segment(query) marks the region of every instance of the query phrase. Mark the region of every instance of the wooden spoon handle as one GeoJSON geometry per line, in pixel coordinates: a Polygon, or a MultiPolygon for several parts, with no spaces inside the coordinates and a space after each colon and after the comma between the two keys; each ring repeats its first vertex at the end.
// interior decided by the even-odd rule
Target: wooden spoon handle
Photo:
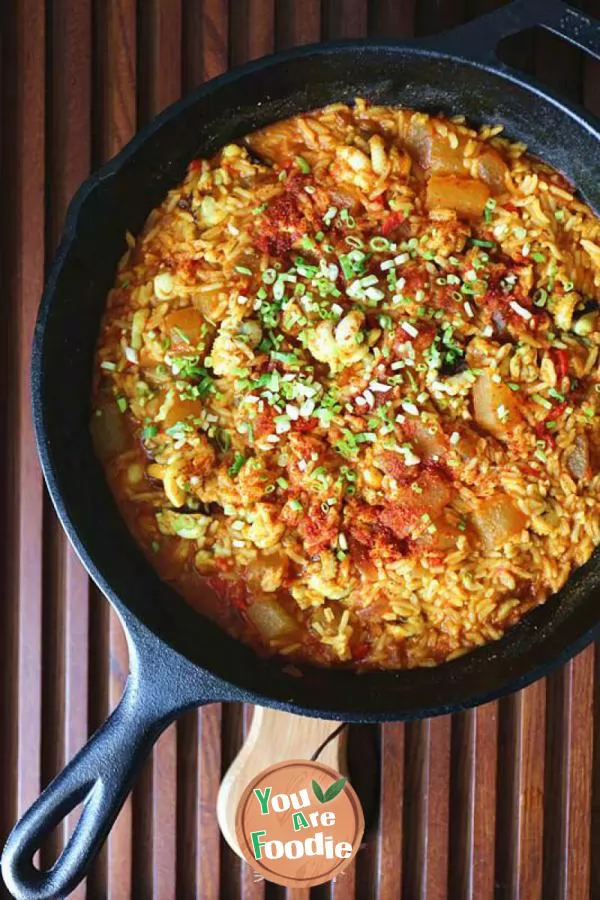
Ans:
{"type": "MultiPolygon", "coordinates": [[[[237,808],[243,792],[252,778],[264,769],[281,761],[293,759],[310,759],[318,749],[339,727],[338,722],[300,716],[256,705],[246,741],[226,773],[221,784],[217,801],[217,817],[222,832],[229,845],[238,855],[242,856],[235,833],[235,819],[237,808]]],[[[347,775],[346,754],[346,730],[344,729],[330,741],[319,755],[319,761],[347,775]]]]}

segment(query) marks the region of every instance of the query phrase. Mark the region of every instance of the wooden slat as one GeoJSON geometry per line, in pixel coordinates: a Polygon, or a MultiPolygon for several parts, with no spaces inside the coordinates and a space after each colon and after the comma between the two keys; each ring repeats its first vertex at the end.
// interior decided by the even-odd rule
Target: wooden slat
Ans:
{"type": "Polygon", "coordinates": [[[502,701],[499,744],[498,787],[499,806],[497,823],[499,838],[497,846],[496,877],[499,894],[502,898],[541,897],[544,818],[544,782],[546,686],[544,681],[538,681],[526,689],[502,701]]]}
{"type": "Polygon", "coordinates": [[[222,0],[183,0],[183,64],[182,68],[184,86],[188,90],[222,73],[227,68],[228,58],[228,29],[229,23],[228,4],[222,0]]]}
{"type": "Polygon", "coordinates": [[[276,5],[277,48],[281,49],[319,41],[321,30],[321,5],[319,0],[305,0],[300,4],[292,0],[279,0],[276,5]]]}
{"type": "Polygon", "coordinates": [[[240,0],[231,6],[230,29],[230,65],[238,65],[272,52],[274,47],[275,5],[274,0],[240,0]]]}
{"type": "MultiPolygon", "coordinates": [[[[248,730],[248,714],[240,704],[228,704],[223,707],[222,716],[222,726],[221,771],[226,772],[242,744],[244,732],[248,730]]],[[[226,895],[235,896],[240,889],[244,865],[222,837],[220,847],[220,888],[226,895]]]]}
{"type": "MultiPolygon", "coordinates": [[[[87,641],[89,622],[89,588],[87,576],[58,523],[50,502],[46,495],[44,515],[44,597],[43,660],[44,674],[42,754],[44,783],[53,777],[87,740],[88,697],[88,666],[87,641]]],[[[47,71],[49,75],[46,164],[49,177],[46,223],[46,244],[51,256],[59,242],[69,200],[90,170],[91,48],[91,3],[55,0],[49,20],[47,71]]],[[[78,817],[77,813],[67,816],[47,847],[48,857],[42,856],[42,862],[51,863],[61,850],[78,817]]],[[[73,894],[74,899],[85,897],[85,886],[80,886],[73,894]]]]}
{"type": "Polygon", "coordinates": [[[402,857],[404,782],[405,728],[404,724],[387,724],[382,727],[381,736],[381,765],[380,806],[377,846],[377,870],[376,889],[379,897],[399,897],[403,878],[402,857]]]}
{"type": "MultiPolygon", "coordinates": [[[[157,900],[174,900],[176,885],[177,811],[177,730],[174,724],[161,737],[154,748],[145,779],[136,790],[136,801],[134,819],[134,849],[141,852],[138,864],[133,867],[140,872],[137,890],[141,895],[151,896],[157,900]]],[[[181,92],[182,60],[182,10],[180,0],[172,0],[168,4],[160,0],[152,0],[138,9],[138,124],[144,124],[177,99],[181,92]]]]}
{"type": "Polygon", "coordinates": [[[450,894],[468,900],[490,900],[494,895],[495,872],[494,863],[496,805],[498,717],[497,704],[493,703],[453,717],[453,759],[450,831],[450,894]]]}
{"type": "MultiPolygon", "coordinates": [[[[255,874],[251,868],[247,863],[242,862],[240,872],[239,897],[243,900],[263,900],[265,893],[265,883],[263,879],[255,874]]],[[[241,733],[241,741],[245,740],[248,735],[253,716],[253,707],[250,705],[244,705],[242,714],[241,733]]]]}
{"type": "Polygon", "coordinates": [[[368,13],[366,0],[323,0],[322,27],[324,39],[330,40],[347,39],[361,37],[367,33],[368,13]]]}
{"type": "Polygon", "coordinates": [[[411,37],[415,32],[415,23],[417,4],[416,0],[407,0],[401,4],[395,0],[376,0],[369,4],[369,36],[398,37],[411,37]]]}
{"type": "Polygon", "coordinates": [[[139,76],[138,101],[138,125],[144,124],[177,99],[181,93],[182,65],[182,8],[180,0],[170,0],[169,4],[161,0],[149,0],[138,8],[138,72],[139,76]]]}
{"type": "Polygon", "coordinates": [[[13,74],[17,105],[13,136],[18,160],[27,159],[27,166],[19,164],[14,172],[16,201],[13,220],[16,264],[10,284],[11,297],[16,317],[15,330],[16,359],[14,388],[17,402],[14,437],[16,453],[14,511],[14,526],[17,536],[16,559],[19,591],[14,595],[19,608],[16,636],[18,697],[16,711],[18,770],[16,782],[16,806],[18,814],[23,812],[38,795],[41,785],[42,611],[42,482],[36,457],[29,406],[29,387],[30,347],[39,298],[43,286],[45,219],[44,205],[45,29],[44,9],[36,0],[26,0],[16,5],[12,13],[16,18],[15,34],[16,70],[13,74]]]}
{"type": "Polygon", "coordinates": [[[404,836],[403,871],[404,890],[407,896],[427,900],[444,900],[447,896],[448,878],[450,750],[451,718],[447,716],[410,724],[406,730],[406,752],[407,756],[405,800],[403,832],[404,836]]]}
{"type": "MultiPolygon", "coordinates": [[[[98,129],[99,139],[97,154],[101,160],[109,159],[134,135],[137,126],[136,107],[136,0],[109,0],[103,4],[97,0],[94,8],[97,46],[95,63],[98,68],[96,85],[98,94],[98,119],[95,124],[98,129]]],[[[107,841],[106,863],[107,867],[107,893],[110,900],[115,900],[130,893],[132,888],[132,799],[128,798],[107,841]]],[[[125,638],[117,616],[111,611],[109,616],[108,633],[109,654],[108,663],[108,705],[111,710],[121,697],[128,671],[128,656],[125,638]]]]}
{"type": "Polygon", "coordinates": [[[575,900],[588,895],[590,883],[589,837],[591,824],[593,721],[594,648],[590,647],[548,680],[548,768],[550,777],[546,779],[546,819],[550,832],[545,848],[544,871],[544,888],[563,900],[575,900]]]}

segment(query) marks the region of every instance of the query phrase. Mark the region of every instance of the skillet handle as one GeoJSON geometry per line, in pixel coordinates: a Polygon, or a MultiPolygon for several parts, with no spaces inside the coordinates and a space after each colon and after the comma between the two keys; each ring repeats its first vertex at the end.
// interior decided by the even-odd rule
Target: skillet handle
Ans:
{"type": "Polygon", "coordinates": [[[600,61],[600,22],[560,0],[513,0],[509,4],[427,41],[428,46],[448,52],[455,52],[481,63],[505,67],[497,58],[497,48],[502,40],[529,28],[540,26],[558,35],[600,61]]]}
{"type": "Polygon", "coordinates": [[[15,826],[6,843],[2,857],[2,873],[7,888],[17,900],[55,900],[66,897],[84,877],[116,819],[141,764],[164,729],[185,708],[215,701],[214,685],[206,678],[204,695],[189,676],[186,662],[173,651],[151,636],[133,638],[129,628],[130,673],[124,693],[117,707],[103,725],[51,783],[15,826]],[[34,865],[33,858],[43,839],[81,802],[82,812],[73,833],[55,864],[47,871],[41,871],[34,865]]]}

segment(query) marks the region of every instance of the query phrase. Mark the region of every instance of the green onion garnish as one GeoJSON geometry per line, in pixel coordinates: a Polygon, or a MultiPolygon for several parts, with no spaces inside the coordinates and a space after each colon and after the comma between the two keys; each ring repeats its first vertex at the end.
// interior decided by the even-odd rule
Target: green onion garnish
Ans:
{"type": "Polygon", "coordinates": [[[228,470],[229,475],[234,479],[246,462],[246,458],[243,454],[238,451],[236,451],[233,463],[228,470]]]}
{"type": "Polygon", "coordinates": [[[309,163],[301,156],[297,156],[295,159],[296,164],[302,173],[309,174],[311,170],[309,163]]]}
{"type": "Polygon", "coordinates": [[[389,240],[382,236],[375,236],[370,239],[369,244],[370,249],[375,252],[382,251],[389,249],[390,244],[389,240]]]}
{"type": "Polygon", "coordinates": [[[356,236],[352,235],[347,235],[344,240],[346,244],[357,249],[361,249],[365,246],[362,240],[356,236]]]}

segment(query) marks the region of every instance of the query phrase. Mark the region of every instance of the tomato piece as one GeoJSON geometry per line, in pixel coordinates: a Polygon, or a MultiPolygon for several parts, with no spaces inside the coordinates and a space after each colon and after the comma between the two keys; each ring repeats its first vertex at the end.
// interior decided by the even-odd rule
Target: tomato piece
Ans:
{"type": "Polygon", "coordinates": [[[403,213],[399,212],[394,212],[385,218],[382,223],[381,230],[382,234],[387,237],[398,227],[405,221],[405,217],[403,213]]]}

